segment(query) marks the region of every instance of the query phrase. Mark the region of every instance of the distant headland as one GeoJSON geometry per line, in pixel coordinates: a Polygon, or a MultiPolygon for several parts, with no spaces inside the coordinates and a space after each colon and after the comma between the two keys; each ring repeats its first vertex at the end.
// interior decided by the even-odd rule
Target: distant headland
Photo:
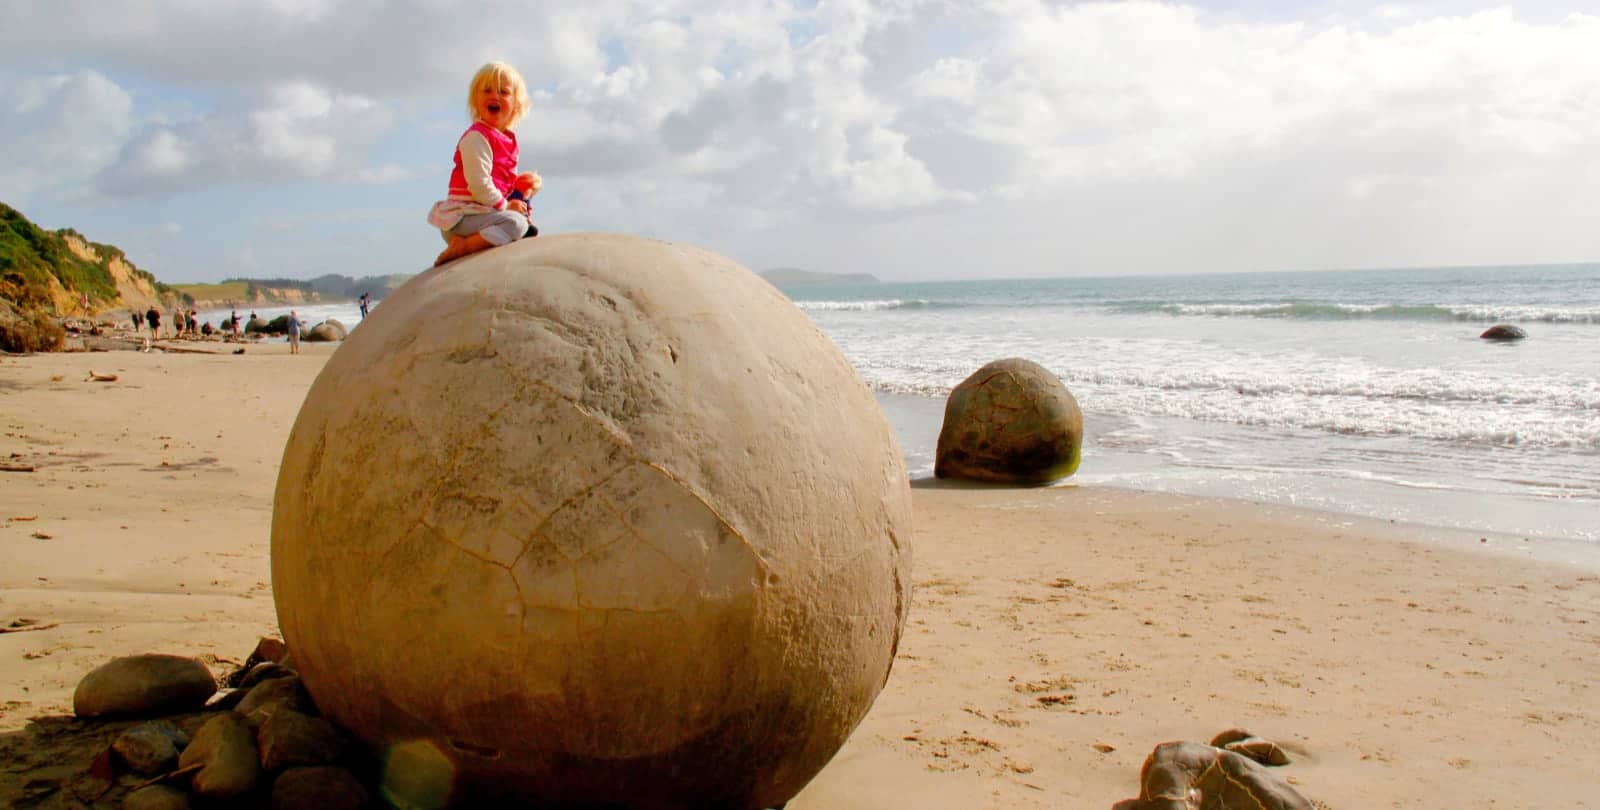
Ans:
{"type": "Polygon", "coordinates": [[[379,300],[410,278],[412,274],[394,274],[377,276],[353,277],[337,274],[327,274],[310,280],[237,278],[214,283],[168,285],[192,307],[199,310],[216,309],[232,306],[263,306],[337,302],[355,300],[365,293],[373,300],[379,300]]]}
{"type": "Polygon", "coordinates": [[[842,274],[813,271],[789,267],[768,269],[760,273],[761,278],[776,286],[795,286],[817,284],[876,284],[881,282],[876,277],[867,273],[842,274]]]}

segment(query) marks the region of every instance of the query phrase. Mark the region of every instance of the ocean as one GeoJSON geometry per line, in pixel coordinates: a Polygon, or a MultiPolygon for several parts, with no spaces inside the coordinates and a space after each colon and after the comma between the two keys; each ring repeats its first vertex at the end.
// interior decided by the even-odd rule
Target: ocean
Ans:
{"type": "Polygon", "coordinates": [[[1555,557],[1591,559],[1600,548],[1600,264],[1585,265],[1378,270],[795,286],[783,290],[840,348],[876,393],[896,431],[913,478],[931,476],[944,402],[952,387],[990,360],[1026,357],[1058,374],[1083,410],[1085,435],[1082,467],[1065,482],[1236,499],[1495,534],[1555,557]],[[1520,325],[1529,337],[1513,344],[1481,340],[1483,330],[1499,322],[1520,325]]]}
{"type": "MultiPolygon", "coordinates": [[[[879,397],[915,479],[931,476],[944,402],[950,388],[990,360],[1016,356],[1036,361],[1060,376],[1084,412],[1085,439],[1082,466],[1064,485],[1097,485],[1280,504],[1507,537],[1544,557],[1593,560],[1600,552],[1600,264],[1554,266],[1453,268],[793,286],[783,291],[835,342],[879,397]],[[1524,341],[1497,344],[1477,337],[1497,322],[1520,325],[1529,335],[1524,341]]],[[[353,329],[361,319],[355,302],[295,307],[310,326],[331,316],[353,329]]],[[[253,311],[269,320],[290,308],[270,306],[253,311]]],[[[228,312],[211,311],[200,316],[217,324],[228,312]]]]}

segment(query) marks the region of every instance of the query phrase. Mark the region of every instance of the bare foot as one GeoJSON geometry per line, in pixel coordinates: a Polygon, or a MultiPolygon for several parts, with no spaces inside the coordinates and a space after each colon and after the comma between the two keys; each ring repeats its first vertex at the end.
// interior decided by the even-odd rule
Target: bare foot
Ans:
{"type": "Polygon", "coordinates": [[[434,266],[437,267],[468,255],[488,248],[492,246],[481,234],[473,234],[469,236],[453,238],[449,244],[436,258],[434,266]]]}

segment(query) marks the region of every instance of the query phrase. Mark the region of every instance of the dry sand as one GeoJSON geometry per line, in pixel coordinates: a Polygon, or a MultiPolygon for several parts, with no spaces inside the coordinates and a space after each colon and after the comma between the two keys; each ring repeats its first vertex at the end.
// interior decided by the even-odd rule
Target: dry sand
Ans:
{"type": "MultiPolygon", "coordinates": [[[[790,806],[791,810],[1105,808],[1135,795],[1138,768],[1154,744],[1243,726],[1300,752],[1279,774],[1331,809],[1600,807],[1600,666],[1600,579],[1595,568],[1538,562],[1511,538],[1470,536],[1245,503],[1076,487],[1024,490],[919,487],[915,492],[917,593],[893,675],[875,707],[835,761],[790,806]]],[[[251,346],[245,356],[112,352],[0,358],[0,461],[34,472],[0,472],[0,627],[26,617],[45,628],[0,634],[0,743],[21,744],[31,717],[70,713],[71,692],[84,673],[114,656],[157,651],[236,661],[276,628],[269,584],[270,501],[282,446],[304,393],[333,346],[312,344],[297,358],[277,343],[251,346]],[[118,374],[116,382],[88,382],[89,371],[118,374]]],[[[0,806],[8,805],[29,775],[0,765],[0,806]]]]}

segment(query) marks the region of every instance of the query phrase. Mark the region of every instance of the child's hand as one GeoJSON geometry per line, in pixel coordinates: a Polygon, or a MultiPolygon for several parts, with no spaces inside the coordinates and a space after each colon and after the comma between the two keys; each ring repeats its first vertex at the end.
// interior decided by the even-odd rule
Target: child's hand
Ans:
{"type": "Polygon", "coordinates": [[[527,203],[519,199],[513,199],[508,201],[507,205],[507,209],[526,215],[529,215],[529,207],[527,203]]]}
{"type": "Polygon", "coordinates": [[[522,191],[526,197],[530,197],[537,193],[542,186],[542,179],[537,173],[531,172],[527,172],[518,175],[514,183],[515,188],[522,191]]]}

